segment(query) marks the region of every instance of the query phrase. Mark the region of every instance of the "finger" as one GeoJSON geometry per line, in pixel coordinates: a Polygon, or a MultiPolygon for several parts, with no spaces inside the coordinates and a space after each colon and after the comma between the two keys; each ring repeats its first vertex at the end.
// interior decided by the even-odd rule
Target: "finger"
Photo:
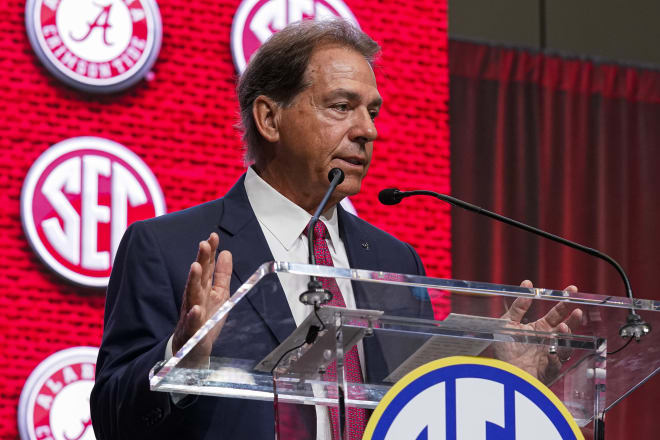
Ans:
{"type": "MultiPolygon", "coordinates": [[[[501,318],[507,318],[513,320],[511,321],[519,322],[521,321],[531,305],[531,299],[525,298],[517,298],[506,312],[501,318]]],[[[525,280],[519,285],[522,287],[533,288],[533,283],[529,280],[525,280]]]]}
{"type": "Polygon", "coordinates": [[[218,246],[219,242],[219,238],[217,233],[213,232],[214,233],[211,233],[208,240],[207,240],[210,246],[210,251],[209,258],[208,262],[212,270],[215,265],[215,261],[216,253],[218,246]]]}
{"type": "Polygon", "coordinates": [[[204,323],[203,318],[202,307],[198,305],[194,305],[185,316],[184,331],[187,340],[191,338],[204,323]]]}
{"type": "Polygon", "coordinates": [[[569,315],[569,308],[566,302],[560,302],[551,309],[541,320],[544,320],[549,326],[553,328],[557,326],[565,320],[569,315]]]}
{"type": "Polygon", "coordinates": [[[503,318],[507,318],[515,322],[521,322],[524,316],[527,312],[532,303],[532,298],[520,298],[516,298],[507,312],[503,316],[503,318]]]}
{"type": "Polygon", "coordinates": [[[214,289],[219,292],[223,292],[223,297],[228,297],[233,264],[232,255],[230,252],[225,250],[220,253],[215,266],[214,279],[214,289]]]}
{"type": "Polygon", "coordinates": [[[203,298],[202,291],[203,291],[201,283],[202,268],[198,261],[191,263],[188,279],[184,293],[183,303],[185,304],[185,308],[184,312],[187,314],[194,306],[202,304],[203,298]]]}
{"type": "Polygon", "coordinates": [[[564,323],[572,330],[577,328],[582,325],[583,312],[580,308],[575,308],[571,313],[564,323]]]}
{"type": "MultiPolygon", "coordinates": [[[[552,308],[543,318],[549,326],[554,328],[564,321],[565,321],[569,314],[570,309],[566,303],[561,302],[552,308]]],[[[573,285],[570,285],[563,290],[573,293],[575,293],[578,291],[577,287],[573,285]]],[[[579,317],[581,320],[581,310],[579,313],[579,317]]],[[[580,322],[579,318],[574,326],[575,325],[580,322]]],[[[571,316],[573,316],[571,312],[571,316]]]]}
{"type": "Polygon", "coordinates": [[[210,288],[212,284],[212,278],[214,270],[216,259],[216,253],[219,242],[218,234],[214,233],[211,233],[207,241],[208,245],[209,245],[207,258],[206,263],[204,267],[204,273],[202,281],[204,286],[210,288]]]}
{"type": "Polygon", "coordinates": [[[213,264],[212,260],[214,255],[211,248],[211,245],[208,240],[204,240],[199,243],[199,246],[197,262],[201,265],[202,269],[201,280],[202,286],[207,286],[212,273],[213,264]]]}
{"type": "MultiPolygon", "coordinates": [[[[560,346],[557,351],[557,356],[560,362],[564,363],[570,359],[573,350],[569,347],[564,346],[560,346]]],[[[557,325],[557,331],[565,335],[571,335],[572,333],[571,328],[564,322],[557,325]]]]}

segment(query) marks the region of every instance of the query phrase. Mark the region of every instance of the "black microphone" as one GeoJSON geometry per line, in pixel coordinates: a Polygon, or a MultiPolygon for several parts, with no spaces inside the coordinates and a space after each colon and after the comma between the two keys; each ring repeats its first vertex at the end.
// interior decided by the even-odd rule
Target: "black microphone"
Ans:
{"type": "Polygon", "coordinates": [[[390,188],[388,189],[384,189],[379,192],[378,198],[381,203],[385,205],[393,205],[397,204],[402,200],[401,193],[398,189],[390,188]]]}
{"type": "Polygon", "coordinates": [[[604,260],[613,266],[622,278],[626,289],[626,293],[631,302],[630,312],[624,325],[619,329],[619,335],[625,338],[630,338],[634,337],[637,341],[652,330],[651,325],[643,321],[635,311],[632,289],[628,278],[622,268],[614,259],[599,251],[536,228],[485,209],[444,194],[423,190],[407,191],[403,192],[395,188],[381,190],[378,197],[380,202],[386,205],[398,204],[403,198],[418,195],[425,195],[434,197],[458,207],[484,215],[507,224],[568,246],[604,260]]]}
{"type": "MultiPolygon", "coordinates": [[[[342,183],[344,179],[344,172],[339,168],[334,168],[329,171],[328,178],[330,185],[322,200],[311,219],[307,231],[308,242],[309,264],[316,265],[315,256],[313,250],[313,236],[314,228],[327,204],[332,194],[338,185],[342,183]]],[[[299,299],[303,304],[310,305],[317,307],[328,302],[332,299],[332,293],[323,288],[321,283],[317,280],[315,276],[310,276],[310,280],[308,284],[308,290],[299,295],[299,299]]]]}

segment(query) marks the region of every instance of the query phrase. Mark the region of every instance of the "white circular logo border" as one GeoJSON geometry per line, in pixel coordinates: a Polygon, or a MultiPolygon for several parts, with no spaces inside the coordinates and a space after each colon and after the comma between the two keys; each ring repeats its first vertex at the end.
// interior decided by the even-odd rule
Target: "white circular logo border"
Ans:
{"type": "Polygon", "coordinates": [[[80,90],[93,93],[111,93],[120,91],[130,87],[145,77],[155,62],[159,54],[162,42],[162,21],[159,8],[155,0],[139,0],[144,7],[145,15],[147,22],[148,35],[145,50],[146,55],[141,56],[137,63],[125,72],[115,77],[108,79],[91,79],[60,67],[60,63],[52,54],[48,48],[40,28],[40,10],[43,0],[27,0],[25,10],[25,22],[28,38],[34,52],[45,67],[57,78],[68,85],[80,90]]]}
{"type": "MultiPolygon", "coordinates": [[[[233,18],[230,36],[230,42],[233,61],[235,67],[239,74],[242,74],[247,65],[243,48],[243,33],[245,28],[247,17],[257,3],[262,0],[243,0],[239,6],[233,18]]],[[[348,20],[359,28],[359,24],[355,16],[346,4],[341,0],[325,0],[329,4],[339,13],[341,17],[348,20]]]]}
{"type": "Polygon", "coordinates": [[[68,365],[75,363],[91,363],[96,364],[99,349],[95,347],[85,346],[79,346],[61,350],[52,354],[42,361],[37,366],[29,375],[24,385],[20,395],[17,414],[19,433],[21,440],[38,440],[31,433],[31,428],[34,424],[33,413],[30,409],[34,407],[38,392],[51,374],[68,365]]]}
{"type": "Polygon", "coordinates": [[[40,239],[32,215],[32,204],[37,182],[46,168],[55,160],[62,155],[82,148],[91,150],[96,149],[117,156],[127,163],[140,175],[148,189],[154,206],[155,216],[165,214],[166,208],[163,192],[154,174],[142,159],[126,147],[116,142],[104,138],[89,136],[84,136],[66,139],[55,144],[41,154],[33,164],[27,174],[21,192],[21,219],[26,237],[34,251],[48,267],[64,278],[84,287],[107,287],[109,277],[93,277],[77,273],[64,266],[50,254],[40,239]]]}

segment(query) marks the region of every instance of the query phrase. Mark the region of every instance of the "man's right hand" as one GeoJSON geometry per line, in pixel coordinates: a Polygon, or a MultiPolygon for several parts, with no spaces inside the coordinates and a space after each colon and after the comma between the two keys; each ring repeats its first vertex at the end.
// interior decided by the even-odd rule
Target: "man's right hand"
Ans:
{"type": "MultiPolygon", "coordinates": [[[[229,298],[229,289],[232,270],[232,254],[228,251],[221,251],[216,261],[215,256],[219,243],[219,236],[214,231],[207,240],[200,242],[196,261],[191,265],[183,297],[179,320],[175,329],[172,339],[172,352],[175,354],[229,298]]],[[[210,355],[213,343],[217,338],[224,324],[224,320],[217,324],[197,346],[185,358],[207,362],[210,355]]]]}

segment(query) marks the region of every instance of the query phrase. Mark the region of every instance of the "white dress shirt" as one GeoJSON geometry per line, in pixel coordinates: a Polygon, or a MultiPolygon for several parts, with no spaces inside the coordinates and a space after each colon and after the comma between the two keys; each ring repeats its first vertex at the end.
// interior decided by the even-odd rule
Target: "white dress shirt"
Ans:
{"type": "MultiPolygon", "coordinates": [[[[308,241],[304,231],[312,216],[306,211],[279,193],[267,183],[250,167],[245,178],[245,187],[250,204],[258,220],[272,254],[275,261],[284,261],[298,263],[308,263],[308,241]]],[[[298,299],[300,294],[307,290],[308,278],[286,274],[278,274],[295,322],[298,327],[313,310],[313,307],[302,304],[298,299]]],[[[349,268],[348,259],[343,242],[339,236],[339,230],[337,210],[334,206],[319,219],[326,225],[330,238],[326,240],[335,266],[349,268]]],[[[355,302],[351,282],[345,279],[338,279],[337,282],[345,301],[347,308],[355,308],[355,302]]]]}
{"type": "MultiPolygon", "coordinates": [[[[245,180],[245,187],[250,204],[258,220],[272,254],[275,260],[299,263],[308,263],[308,241],[304,231],[312,216],[306,211],[279,193],[266,182],[250,167],[247,172],[245,180]]],[[[287,274],[277,273],[296,325],[298,327],[313,310],[312,306],[305,305],[299,301],[299,295],[307,289],[308,278],[287,274]]],[[[344,245],[339,235],[339,229],[336,205],[319,218],[326,226],[330,237],[326,240],[335,266],[349,268],[348,259],[344,245]]],[[[317,440],[331,440],[328,411],[326,406],[316,406],[317,418],[317,440]]],[[[349,279],[337,279],[338,286],[343,296],[347,308],[356,308],[352,286],[349,279]]],[[[360,343],[358,349],[364,376],[363,348],[360,343]]]]}

